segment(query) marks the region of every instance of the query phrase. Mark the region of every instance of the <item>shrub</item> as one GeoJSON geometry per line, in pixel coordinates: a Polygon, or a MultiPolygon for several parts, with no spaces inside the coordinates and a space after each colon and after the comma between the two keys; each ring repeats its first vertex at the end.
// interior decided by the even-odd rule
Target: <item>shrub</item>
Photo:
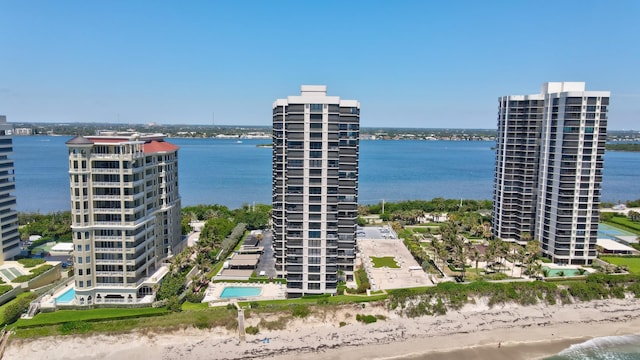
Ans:
{"type": "Polygon", "coordinates": [[[185,297],[186,301],[193,303],[201,303],[204,298],[205,294],[205,291],[195,292],[191,290],[192,291],[187,292],[186,296],[185,297]]]}
{"type": "Polygon", "coordinates": [[[25,268],[29,268],[34,267],[37,265],[39,265],[45,262],[45,260],[44,259],[30,258],[23,258],[25,259],[20,259],[19,258],[18,263],[22,264],[25,268]]]}
{"type": "Polygon", "coordinates": [[[13,289],[13,287],[9,285],[0,285],[0,295],[1,295],[13,289]]]}
{"type": "Polygon", "coordinates": [[[377,320],[376,316],[372,315],[368,315],[358,314],[356,316],[356,320],[363,323],[368,324],[377,322],[377,320]]]}
{"type": "Polygon", "coordinates": [[[340,328],[341,327],[345,326],[348,324],[346,322],[342,321],[339,323],[340,328]]]}
{"type": "Polygon", "coordinates": [[[31,270],[30,271],[31,274],[18,276],[11,281],[14,283],[20,283],[29,281],[33,279],[47,271],[53,268],[53,266],[51,265],[46,264],[31,270]]]}
{"type": "Polygon", "coordinates": [[[294,317],[304,318],[308,316],[310,314],[310,310],[308,306],[300,304],[293,306],[292,313],[294,317]]]}
{"type": "Polygon", "coordinates": [[[283,330],[285,329],[289,319],[289,317],[284,316],[280,316],[277,320],[271,321],[267,321],[263,319],[262,318],[260,322],[258,325],[259,327],[264,328],[270,330],[283,330]]]}
{"type": "Polygon", "coordinates": [[[181,312],[182,310],[182,306],[181,301],[178,296],[174,295],[167,299],[166,305],[167,309],[168,310],[172,312],[181,312]]]}
{"type": "Polygon", "coordinates": [[[259,328],[256,326],[249,326],[245,328],[245,332],[248,334],[255,335],[259,333],[259,328]]]}

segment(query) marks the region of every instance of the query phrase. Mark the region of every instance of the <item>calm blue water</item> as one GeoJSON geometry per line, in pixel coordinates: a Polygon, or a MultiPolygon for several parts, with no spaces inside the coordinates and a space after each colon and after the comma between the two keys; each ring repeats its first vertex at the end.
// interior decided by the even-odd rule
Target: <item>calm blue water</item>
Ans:
{"type": "MultiPolygon", "coordinates": [[[[431,199],[435,197],[477,199],[491,199],[493,189],[494,153],[491,149],[493,142],[417,141],[361,141],[360,164],[360,203],[376,203],[382,200],[395,201],[414,199],[431,199]]],[[[253,202],[271,204],[271,188],[271,148],[259,148],[255,146],[271,140],[245,140],[240,145],[234,140],[204,139],[171,139],[170,141],[180,146],[179,159],[179,186],[183,206],[202,204],[221,204],[233,208],[253,202]]],[[[14,137],[14,158],[16,169],[16,192],[19,211],[39,211],[43,213],[70,209],[67,150],[64,142],[72,137],[31,136],[27,137],[14,137]]],[[[640,199],[640,153],[606,152],[602,196],[603,201],[640,199]]]]}
{"type": "Polygon", "coordinates": [[[221,293],[220,298],[224,299],[233,298],[247,297],[260,296],[262,289],[259,287],[225,287],[221,293]]]}
{"type": "Polygon", "coordinates": [[[595,338],[579,344],[573,345],[569,348],[552,357],[547,358],[547,360],[635,360],[640,359],[640,335],[628,335],[624,336],[614,336],[595,338]]]}
{"type": "Polygon", "coordinates": [[[56,298],[56,302],[59,304],[67,304],[75,300],[75,289],[72,287],[56,298]]]}

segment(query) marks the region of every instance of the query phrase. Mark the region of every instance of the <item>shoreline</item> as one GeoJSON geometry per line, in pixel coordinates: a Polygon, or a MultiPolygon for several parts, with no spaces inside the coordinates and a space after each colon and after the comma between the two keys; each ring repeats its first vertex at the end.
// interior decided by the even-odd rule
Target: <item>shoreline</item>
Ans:
{"type": "MultiPolygon", "coordinates": [[[[114,335],[65,336],[22,340],[13,338],[6,350],[4,359],[136,359],[142,358],[191,360],[216,358],[221,359],[254,359],[303,360],[307,359],[336,360],[370,359],[389,360],[399,359],[414,360],[476,358],[509,359],[540,359],[554,355],[573,344],[580,343],[595,337],[640,334],[640,299],[602,300],[550,306],[540,304],[526,307],[510,304],[489,308],[480,301],[443,316],[427,316],[416,318],[402,318],[380,305],[345,306],[334,312],[320,310],[307,318],[291,320],[285,330],[263,331],[256,335],[247,335],[247,342],[240,343],[236,332],[230,332],[223,329],[199,330],[191,328],[170,333],[134,333],[114,335]],[[388,320],[366,325],[354,321],[354,316],[359,312],[388,315],[388,320]],[[346,320],[350,323],[341,327],[338,323],[346,320]]],[[[252,314],[245,323],[254,326],[262,320],[273,320],[277,314],[252,314]]]]}

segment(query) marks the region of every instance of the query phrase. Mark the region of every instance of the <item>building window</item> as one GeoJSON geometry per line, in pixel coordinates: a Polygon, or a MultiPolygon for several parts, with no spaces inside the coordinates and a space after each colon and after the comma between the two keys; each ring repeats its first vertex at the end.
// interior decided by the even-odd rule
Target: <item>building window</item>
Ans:
{"type": "Polygon", "coordinates": [[[87,280],[87,287],[91,287],[92,285],[92,281],[91,280],[87,280]]]}
{"type": "Polygon", "coordinates": [[[78,269],[78,275],[81,276],[83,275],[83,270],[82,269],[78,269]]]}
{"type": "Polygon", "coordinates": [[[86,263],[89,264],[90,262],[90,256],[87,256],[86,259],[86,263]]]}
{"type": "Polygon", "coordinates": [[[82,257],[77,257],[77,262],[80,264],[82,264],[82,257]]]}
{"type": "Polygon", "coordinates": [[[323,105],[321,104],[310,104],[310,111],[313,112],[322,112],[323,108],[323,105]]]}
{"type": "Polygon", "coordinates": [[[85,251],[88,251],[86,252],[90,251],[90,244],[86,244],[85,247],[85,251]]]}
{"type": "Polygon", "coordinates": [[[316,238],[314,239],[320,238],[321,234],[321,231],[309,231],[308,233],[308,237],[311,238],[316,238]]]}
{"type": "Polygon", "coordinates": [[[80,288],[84,287],[84,282],[83,281],[79,281],[78,283],[80,288]]]}

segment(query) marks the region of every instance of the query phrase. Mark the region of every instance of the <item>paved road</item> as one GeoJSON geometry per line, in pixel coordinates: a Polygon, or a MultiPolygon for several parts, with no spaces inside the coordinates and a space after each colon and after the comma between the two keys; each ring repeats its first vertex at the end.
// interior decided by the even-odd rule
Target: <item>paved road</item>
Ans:
{"type": "Polygon", "coordinates": [[[275,278],[276,276],[275,263],[274,252],[272,246],[272,242],[273,240],[271,231],[265,230],[263,233],[263,239],[260,244],[264,247],[264,251],[260,258],[260,261],[255,272],[259,273],[264,270],[267,276],[275,278]]]}

